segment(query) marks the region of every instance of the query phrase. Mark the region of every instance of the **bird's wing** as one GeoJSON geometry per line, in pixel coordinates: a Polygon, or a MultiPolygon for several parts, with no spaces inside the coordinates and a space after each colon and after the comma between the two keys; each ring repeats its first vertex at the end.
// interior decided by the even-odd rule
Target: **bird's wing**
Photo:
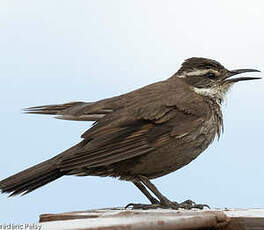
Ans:
{"type": "MultiPolygon", "coordinates": [[[[103,117],[107,114],[112,112],[114,109],[114,107],[111,107],[111,103],[107,103],[106,100],[102,100],[104,101],[100,101],[100,103],[96,102],[71,102],[63,104],[45,105],[41,106],[37,106],[24,109],[25,113],[32,114],[34,114],[55,115],[55,118],[60,119],[66,120],[85,121],[96,121],[103,117]]],[[[107,100],[110,101],[110,99],[107,100]]]]}
{"type": "Polygon", "coordinates": [[[185,134],[191,131],[204,121],[200,116],[196,116],[180,109],[176,106],[168,106],[157,102],[150,105],[143,105],[130,108],[123,108],[109,114],[102,118],[91,128],[85,132],[82,136],[83,139],[81,148],[77,151],[63,153],[59,162],[59,168],[64,171],[70,171],[77,172],[81,168],[90,168],[108,165],[119,162],[148,153],[169,143],[174,137],[183,133],[185,134]],[[179,128],[180,134],[177,133],[177,125],[179,128]]]}
{"type": "Polygon", "coordinates": [[[69,171],[77,169],[84,167],[88,168],[108,165],[128,159],[150,152],[153,148],[148,142],[145,136],[153,126],[153,124],[143,121],[132,121],[126,124],[125,123],[115,127],[109,128],[102,130],[100,134],[90,135],[85,138],[82,143],[82,147],[80,147],[78,151],[68,152],[61,156],[61,159],[59,163],[59,168],[62,170],[69,171]]]}

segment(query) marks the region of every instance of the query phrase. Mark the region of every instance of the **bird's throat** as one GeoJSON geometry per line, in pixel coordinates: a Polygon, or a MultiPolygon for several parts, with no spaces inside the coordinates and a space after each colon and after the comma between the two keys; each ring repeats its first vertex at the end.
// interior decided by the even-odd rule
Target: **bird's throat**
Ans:
{"type": "Polygon", "coordinates": [[[221,85],[208,88],[203,88],[191,87],[194,92],[200,95],[208,97],[211,99],[215,100],[216,102],[221,104],[225,97],[227,93],[233,84],[223,84],[225,85],[221,85]]]}

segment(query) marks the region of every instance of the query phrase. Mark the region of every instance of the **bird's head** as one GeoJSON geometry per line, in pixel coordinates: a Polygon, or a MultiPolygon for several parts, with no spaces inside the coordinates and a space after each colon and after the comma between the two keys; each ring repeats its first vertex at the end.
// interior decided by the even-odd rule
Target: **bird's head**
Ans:
{"type": "Polygon", "coordinates": [[[193,57],[188,59],[184,62],[179,70],[176,74],[177,77],[181,78],[197,93],[204,96],[208,96],[216,99],[222,101],[226,93],[234,83],[242,81],[260,79],[259,77],[241,77],[235,78],[232,76],[239,74],[249,72],[260,72],[259,70],[253,69],[241,69],[231,70],[231,71],[227,69],[222,65],[216,61],[210,59],[193,57]]]}

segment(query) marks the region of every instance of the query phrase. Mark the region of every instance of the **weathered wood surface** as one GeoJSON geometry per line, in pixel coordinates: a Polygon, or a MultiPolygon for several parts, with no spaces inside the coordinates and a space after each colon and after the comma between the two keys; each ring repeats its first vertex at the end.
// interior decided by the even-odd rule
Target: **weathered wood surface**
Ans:
{"type": "Polygon", "coordinates": [[[223,229],[226,230],[264,230],[264,209],[237,209],[235,210],[228,210],[224,211],[229,218],[231,217],[230,222],[226,228],[223,229]]]}
{"type": "Polygon", "coordinates": [[[43,223],[42,229],[56,229],[59,225],[59,229],[74,229],[105,230],[103,229],[112,230],[134,229],[141,230],[149,229],[154,230],[161,230],[192,229],[215,228],[228,224],[228,218],[222,211],[188,211],[166,210],[161,209],[153,210],[105,210],[93,210],[85,212],[75,212],[59,214],[46,214],[40,216],[40,222],[43,223]]]}
{"type": "Polygon", "coordinates": [[[58,214],[44,214],[40,216],[40,221],[42,225],[42,229],[66,229],[107,230],[151,230],[166,230],[189,229],[202,229],[211,230],[215,229],[228,230],[264,230],[264,209],[225,210],[171,210],[167,209],[145,210],[103,209],[101,210],[94,210],[78,212],[73,212],[58,214]]]}

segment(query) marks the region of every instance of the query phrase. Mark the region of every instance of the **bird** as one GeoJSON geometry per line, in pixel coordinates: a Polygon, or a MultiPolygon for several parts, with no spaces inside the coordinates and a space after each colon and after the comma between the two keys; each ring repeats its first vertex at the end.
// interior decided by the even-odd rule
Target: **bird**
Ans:
{"type": "MultiPolygon", "coordinates": [[[[173,172],[187,165],[202,153],[215,139],[220,137],[223,131],[223,118],[221,106],[229,89],[238,82],[260,79],[260,77],[232,77],[236,75],[251,72],[261,72],[255,69],[243,69],[229,70],[215,60],[199,57],[192,57],[184,61],[178,71],[167,79],[146,86],[125,94],[93,102],[71,102],[67,103],[32,107],[25,109],[25,113],[34,114],[55,115],[57,119],[80,121],[94,121],[93,125],[81,135],[81,141],[72,147],[45,161],[9,177],[0,181],[0,189],[2,193],[8,193],[12,196],[20,194],[24,195],[63,176],[69,175],[86,176],[112,177],[131,182],[146,196],[150,202],[149,206],[177,209],[181,207],[201,207],[193,202],[185,202],[179,203],[170,200],[158,190],[151,180],[173,172]]],[[[131,204],[135,207],[145,207],[135,204],[131,204]]]]}

